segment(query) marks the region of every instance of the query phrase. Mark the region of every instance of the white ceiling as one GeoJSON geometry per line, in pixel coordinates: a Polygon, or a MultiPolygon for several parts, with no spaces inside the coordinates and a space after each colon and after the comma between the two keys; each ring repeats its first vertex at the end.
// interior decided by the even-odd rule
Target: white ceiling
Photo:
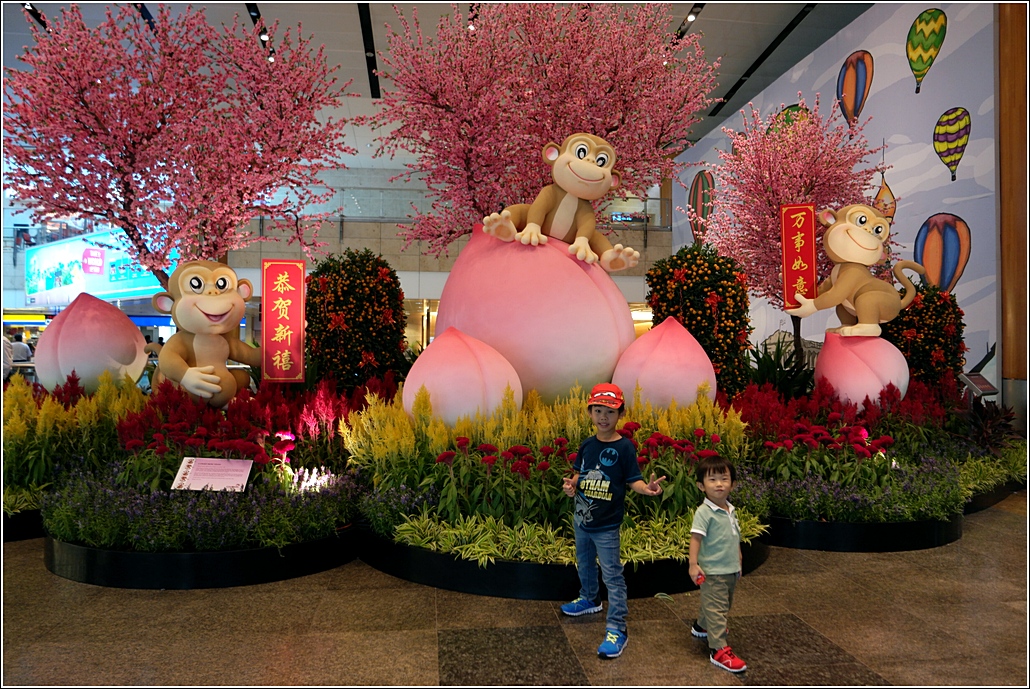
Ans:
{"type": "MultiPolygon", "coordinates": [[[[697,139],[737,112],[755,95],[868,8],[870,3],[819,3],[806,6],[812,9],[783,42],[756,66],[761,56],[806,5],[801,3],[750,3],[706,2],[689,31],[699,33],[707,59],[721,58],[719,85],[712,95],[722,98],[752,66],[756,69],[716,116],[706,117],[693,130],[697,139]]],[[[357,3],[308,2],[304,3],[257,3],[264,21],[269,24],[278,19],[282,28],[300,23],[305,34],[314,34],[314,44],[325,44],[327,59],[340,65],[341,80],[354,79],[351,91],[362,97],[344,99],[342,117],[373,113],[377,101],[370,98],[370,88],[357,3]]],[[[3,67],[19,67],[18,56],[32,39],[21,3],[3,3],[3,67]]],[[[349,168],[397,168],[405,159],[372,159],[372,132],[351,126],[346,142],[358,149],[357,159],[346,160],[349,168]]],[[[392,3],[370,3],[370,8],[376,51],[386,51],[386,24],[398,24],[392,3]]],[[[416,6],[423,31],[431,34],[440,16],[451,13],[451,5],[440,3],[398,4],[407,17],[416,6]]],[[[245,2],[203,4],[209,23],[232,23],[234,14],[249,23],[245,2]]],[[[102,3],[79,4],[88,24],[95,25],[103,21],[106,5],[102,3]]],[[[694,4],[672,4],[673,25],[669,29],[675,32],[694,4]]],[[[58,16],[63,3],[33,3],[45,17],[58,16]]],[[[460,12],[467,15],[469,3],[459,3],[460,12]]],[[[186,5],[172,3],[171,8],[182,10],[186,5]]],[[[387,91],[391,86],[384,82],[380,87],[387,91]]],[[[156,14],[157,3],[148,5],[156,14]]]]}

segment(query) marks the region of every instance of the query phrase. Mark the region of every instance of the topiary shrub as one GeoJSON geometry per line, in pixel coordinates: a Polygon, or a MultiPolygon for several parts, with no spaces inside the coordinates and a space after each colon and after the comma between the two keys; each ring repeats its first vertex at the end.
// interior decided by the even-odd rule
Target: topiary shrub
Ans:
{"type": "Polygon", "coordinates": [[[331,378],[341,391],[350,391],[373,379],[385,379],[390,375],[400,381],[410,367],[405,355],[407,348],[405,337],[406,315],[403,303],[404,297],[397,274],[383,258],[366,249],[358,252],[348,248],[342,255],[329,255],[318,263],[307,279],[307,323],[306,352],[309,383],[331,378]]]}
{"type": "Polygon", "coordinates": [[[746,277],[736,260],[719,254],[712,246],[695,244],[681,249],[674,256],[656,261],[646,276],[649,292],[647,300],[653,311],[653,323],[658,324],[671,316],[689,330],[707,353],[715,369],[718,388],[730,398],[749,383],[747,350],[751,347],[748,338],[753,329],[750,325],[746,277]]]}
{"type": "Polygon", "coordinates": [[[954,295],[941,290],[938,286],[922,281],[916,288],[917,294],[912,303],[895,318],[882,326],[881,336],[899,349],[906,358],[912,379],[931,384],[940,379],[946,370],[957,376],[963,370],[967,348],[963,341],[964,324],[962,319],[963,311],[959,308],[954,295]]]}

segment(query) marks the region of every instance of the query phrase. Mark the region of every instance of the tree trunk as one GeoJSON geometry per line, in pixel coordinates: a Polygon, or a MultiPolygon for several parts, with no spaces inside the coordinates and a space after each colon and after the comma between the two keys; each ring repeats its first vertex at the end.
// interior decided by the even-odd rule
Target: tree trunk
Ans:
{"type": "Polygon", "coordinates": [[[803,341],[801,335],[801,318],[794,315],[790,315],[793,327],[794,341],[794,357],[793,368],[800,371],[804,365],[803,341]]]}

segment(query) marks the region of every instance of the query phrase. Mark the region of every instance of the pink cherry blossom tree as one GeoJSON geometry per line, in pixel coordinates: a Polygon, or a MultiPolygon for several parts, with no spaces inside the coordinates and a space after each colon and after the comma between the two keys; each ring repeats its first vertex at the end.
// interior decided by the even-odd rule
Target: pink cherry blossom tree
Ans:
{"type": "MultiPolygon", "coordinates": [[[[774,112],[764,119],[752,105],[750,116],[742,111],[743,121],[741,130],[722,127],[732,143],[728,151],[719,151],[720,163],[710,168],[714,178],[713,208],[706,221],[706,239],[721,252],[736,259],[747,270],[749,290],[779,308],[784,308],[782,292],[780,206],[786,204],[813,204],[817,210],[871,202],[866,196],[873,187],[875,173],[887,170],[883,164],[869,164],[865,162],[884,147],[870,148],[862,129],[870,120],[848,124],[840,115],[834,102],[830,117],[822,117],[818,93],[810,111],[800,93],[798,107],[774,112]]],[[[820,281],[829,274],[832,264],[821,251],[817,251],[817,276],[820,281]]],[[[796,351],[801,352],[800,319],[793,317],[796,351]]],[[[820,245],[823,229],[817,222],[815,234],[820,245]]]]}
{"type": "Polygon", "coordinates": [[[318,111],[338,106],[348,84],[339,85],[322,52],[301,35],[276,37],[277,26],[267,27],[274,57],[262,47],[257,28],[209,26],[202,12],[189,8],[175,16],[163,5],[150,25],[125,3],[96,28],[87,27],[77,6],[61,10],[60,18],[49,17],[46,31],[31,24],[35,41],[20,58],[29,69],[7,69],[4,79],[4,155],[10,167],[6,188],[33,209],[36,223],[54,215],[89,217],[119,228],[126,236],[128,253],[166,285],[171,253],[177,251],[179,260],[214,259],[258,240],[286,238],[309,250],[318,246],[317,226],[330,212],[307,214],[306,209],[329,202],[334,192],[319,181],[321,171],[342,166],[340,156],[355,152],[343,143],[346,120],[319,119],[318,111]],[[270,237],[253,236],[244,226],[258,214],[273,219],[270,237]]]}
{"type": "Polygon", "coordinates": [[[622,171],[623,192],[643,197],[649,187],[668,177],[675,178],[683,165],[674,159],[688,144],[687,137],[700,112],[714,102],[707,96],[715,85],[716,64],[706,62],[696,34],[678,38],[668,4],[495,4],[481,3],[472,22],[457,11],[439,21],[435,38],[424,37],[414,9],[410,21],[398,10],[399,32],[390,31],[388,57],[380,56],[394,87],[385,93],[381,111],[361,122],[383,130],[377,155],[391,155],[405,150],[418,158],[399,178],[423,178],[433,200],[430,212],[414,212],[411,224],[402,229],[407,241],[425,240],[431,252],[439,255],[453,239],[470,232],[484,216],[515,203],[531,202],[540,188],[551,183],[550,168],[540,158],[544,144],[581,131],[604,137],[617,151],[616,169],[622,171]]]}

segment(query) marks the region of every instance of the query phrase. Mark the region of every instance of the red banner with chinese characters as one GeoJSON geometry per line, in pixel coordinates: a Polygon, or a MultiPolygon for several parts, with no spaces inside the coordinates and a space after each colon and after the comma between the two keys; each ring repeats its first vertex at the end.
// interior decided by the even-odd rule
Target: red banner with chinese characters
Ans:
{"type": "Polygon", "coordinates": [[[780,211],[782,255],[782,268],[785,310],[801,306],[794,299],[795,292],[807,297],[813,299],[817,296],[816,271],[816,257],[815,216],[814,205],[810,204],[782,205],[780,211]]]}
{"type": "Polygon", "coordinates": [[[304,337],[306,288],[305,281],[305,261],[299,260],[262,259],[262,379],[278,382],[295,382],[304,380],[304,337]]]}

